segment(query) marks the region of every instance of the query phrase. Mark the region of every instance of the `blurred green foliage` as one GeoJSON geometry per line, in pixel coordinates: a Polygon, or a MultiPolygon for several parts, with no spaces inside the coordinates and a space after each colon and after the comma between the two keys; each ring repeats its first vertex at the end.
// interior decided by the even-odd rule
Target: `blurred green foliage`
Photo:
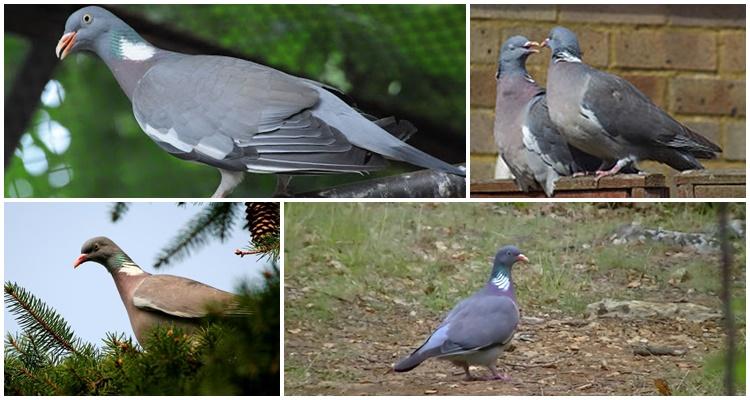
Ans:
{"type": "MultiPolygon", "coordinates": [[[[283,70],[332,84],[365,101],[398,116],[409,115],[448,129],[452,135],[463,138],[465,125],[465,7],[461,5],[156,5],[135,5],[122,8],[224,47],[229,48],[283,70]]],[[[165,153],[142,133],[132,115],[131,105],[103,63],[91,55],[74,55],[61,63],[54,77],[64,88],[64,101],[57,107],[41,105],[22,143],[42,150],[48,167],[41,172],[31,173],[20,157],[14,157],[5,170],[5,196],[62,197],[207,197],[219,183],[219,175],[212,167],[184,162],[165,153]],[[50,120],[56,121],[70,131],[70,146],[61,154],[54,154],[42,140],[40,127],[50,120]]],[[[25,38],[5,34],[5,74],[6,93],[22,62],[28,43],[25,38]]],[[[275,177],[248,174],[247,179],[235,192],[235,196],[267,196],[273,192],[275,177]]],[[[298,178],[292,182],[292,190],[301,191],[361,179],[356,175],[298,178]]],[[[423,130],[417,135],[431,135],[423,130]]],[[[463,155],[464,148],[455,150],[463,155]]]]}

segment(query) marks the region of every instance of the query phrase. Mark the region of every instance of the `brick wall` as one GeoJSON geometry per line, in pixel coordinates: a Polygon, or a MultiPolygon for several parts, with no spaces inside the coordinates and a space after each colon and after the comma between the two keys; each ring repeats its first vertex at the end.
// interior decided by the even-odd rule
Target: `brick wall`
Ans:
{"type": "MultiPolygon", "coordinates": [[[[470,90],[471,176],[474,181],[493,177],[497,151],[492,136],[496,85],[495,74],[499,47],[510,35],[521,34],[540,43],[554,25],[563,25],[577,33],[582,48],[584,62],[627,79],[677,119],[719,144],[724,150],[721,160],[704,163],[708,168],[745,168],[745,6],[661,5],[472,5],[471,9],[470,36],[470,90]]],[[[550,52],[546,49],[528,59],[527,68],[540,85],[545,85],[550,52]]],[[[645,169],[663,172],[673,171],[652,163],[643,163],[645,169]]]]}

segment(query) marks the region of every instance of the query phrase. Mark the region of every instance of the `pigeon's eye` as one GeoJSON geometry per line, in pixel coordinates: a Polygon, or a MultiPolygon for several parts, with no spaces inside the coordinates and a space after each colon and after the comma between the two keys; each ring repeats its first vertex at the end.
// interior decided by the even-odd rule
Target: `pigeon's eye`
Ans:
{"type": "Polygon", "coordinates": [[[90,24],[93,20],[93,16],[90,14],[84,14],[82,18],[82,21],[87,24],[90,24]]]}
{"type": "Polygon", "coordinates": [[[93,252],[94,252],[98,251],[99,247],[99,246],[100,245],[97,244],[93,245],[93,252]]]}

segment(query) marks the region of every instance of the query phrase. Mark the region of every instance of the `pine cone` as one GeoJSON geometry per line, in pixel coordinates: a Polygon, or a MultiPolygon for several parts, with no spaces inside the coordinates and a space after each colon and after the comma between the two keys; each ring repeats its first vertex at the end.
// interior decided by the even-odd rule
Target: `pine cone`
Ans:
{"type": "Polygon", "coordinates": [[[257,244],[261,243],[270,236],[278,236],[280,231],[280,207],[279,203],[250,202],[246,202],[246,217],[247,223],[245,227],[250,229],[253,243],[257,244]]]}

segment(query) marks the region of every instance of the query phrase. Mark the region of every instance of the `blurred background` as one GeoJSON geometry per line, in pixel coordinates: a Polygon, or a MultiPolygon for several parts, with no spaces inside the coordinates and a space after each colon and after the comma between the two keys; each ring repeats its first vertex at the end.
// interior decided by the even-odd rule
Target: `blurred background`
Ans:
{"type": "MultiPolygon", "coordinates": [[[[471,133],[471,181],[486,180],[494,177],[497,150],[493,137],[493,130],[498,52],[502,41],[513,35],[520,34],[540,43],[553,26],[562,25],[576,32],[582,48],[584,62],[596,68],[619,75],[632,83],[675,118],[721,146],[724,151],[718,160],[704,162],[705,168],[729,168],[745,170],[745,107],[745,5],[472,5],[471,10],[470,37],[471,91],[470,129],[471,133]]],[[[545,86],[550,50],[546,49],[528,59],[528,71],[541,86],[545,86]]],[[[647,171],[673,175],[675,171],[659,163],[646,162],[639,165],[647,171]]]]}
{"type": "MultiPolygon", "coordinates": [[[[364,112],[381,117],[392,115],[412,122],[419,130],[409,143],[450,163],[465,162],[465,5],[147,5],[133,6],[106,6],[153,44],[171,50],[197,54],[221,54],[248,59],[300,76],[325,82],[345,91],[364,112]]],[[[166,154],[141,131],[132,115],[131,105],[104,64],[92,54],[76,54],[60,64],[53,51],[62,33],[67,17],[80,6],[68,5],[23,6],[5,5],[5,196],[14,197],[207,197],[218,183],[219,175],[211,167],[185,162],[166,154]]],[[[276,181],[273,176],[248,175],[245,182],[234,192],[235,196],[270,196],[276,181]]],[[[294,179],[291,189],[298,192],[360,179],[357,175],[324,177],[303,177],[294,179]]],[[[377,175],[387,175],[414,167],[396,164],[377,175]]]]}

